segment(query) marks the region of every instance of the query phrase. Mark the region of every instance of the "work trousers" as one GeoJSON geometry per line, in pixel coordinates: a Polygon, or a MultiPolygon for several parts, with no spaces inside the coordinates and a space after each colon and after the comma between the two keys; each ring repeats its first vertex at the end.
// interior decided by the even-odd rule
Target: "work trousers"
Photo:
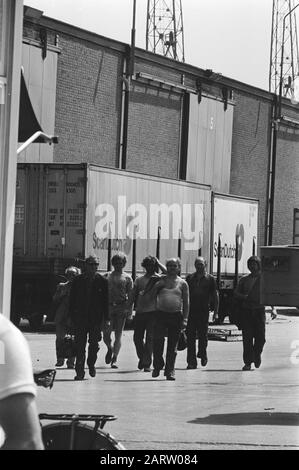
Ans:
{"type": "Polygon", "coordinates": [[[155,370],[162,370],[165,364],[165,375],[174,374],[175,366],[175,362],[177,354],[177,349],[182,323],[182,316],[181,312],[168,312],[158,311],[155,315],[153,348],[153,365],[155,370]],[[167,335],[167,341],[166,362],[164,363],[163,355],[165,339],[167,335]]]}
{"type": "Polygon", "coordinates": [[[86,355],[86,350],[87,338],[89,343],[87,361],[87,365],[89,368],[94,367],[97,359],[97,355],[99,348],[98,342],[101,340],[101,334],[100,327],[96,326],[79,326],[81,325],[75,327],[75,337],[76,359],[75,369],[78,375],[84,374],[85,361],[86,355]]]}
{"type": "Polygon", "coordinates": [[[248,365],[254,362],[259,361],[265,342],[265,324],[266,320],[264,307],[259,309],[242,309],[242,327],[243,349],[243,356],[244,364],[248,365]]]}
{"type": "Polygon", "coordinates": [[[198,337],[198,356],[202,359],[207,359],[208,334],[209,318],[209,312],[193,312],[191,311],[189,316],[186,330],[187,338],[187,362],[189,366],[195,367],[197,366],[196,347],[196,340],[198,337]]]}
{"type": "Polygon", "coordinates": [[[153,344],[153,334],[154,326],[155,312],[143,312],[141,313],[137,313],[135,317],[135,322],[134,333],[133,338],[136,349],[137,355],[139,359],[141,365],[145,368],[149,368],[152,362],[153,344]]]}
{"type": "MultiPolygon", "coordinates": [[[[66,334],[67,334],[69,329],[65,323],[56,322],[56,351],[57,361],[66,359],[65,358],[64,354],[65,348],[64,339],[66,334]]],[[[75,362],[75,357],[70,357],[68,358],[67,359],[67,365],[69,366],[73,366],[75,362]]]]}

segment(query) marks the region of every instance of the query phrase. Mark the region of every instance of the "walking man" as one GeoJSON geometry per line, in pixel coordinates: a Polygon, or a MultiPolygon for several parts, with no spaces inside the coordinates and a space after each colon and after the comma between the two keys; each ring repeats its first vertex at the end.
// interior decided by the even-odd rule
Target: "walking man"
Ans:
{"type": "Polygon", "coordinates": [[[123,330],[125,325],[126,319],[130,317],[132,313],[132,299],[133,281],[130,275],[123,271],[127,260],[125,255],[122,253],[117,253],[112,257],[111,262],[114,269],[112,272],[107,273],[108,286],[109,292],[109,322],[104,330],[103,337],[105,343],[108,349],[105,359],[106,364],[111,364],[111,368],[118,368],[117,361],[121,346],[121,341],[123,330]],[[112,346],[111,332],[114,331],[115,338],[112,346]]]}
{"type": "Polygon", "coordinates": [[[169,258],[166,263],[167,273],[156,284],[154,288],[157,299],[157,312],[155,316],[153,351],[153,363],[154,369],[152,373],[152,377],[157,378],[164,366],[163,352],[164,348],[165,336],[167,336],[167,346],[165,368],[164,374],[167,380],[175,380],[175,363],[177,352],[177,347],[181,331],[186,328],[189,311],[189,289],[185,280],[178,276],[178,272],[180,272],[180,261],[176,258],[169,258]]]}
{"type": "Polygon", "coordinates": [[[254,363],[255,368],[259,368],[261,364],[261,356],[265,342],[265,307],[260,304],[260,288],[261,266],[261,260],[256,256],[252,256],[248,259],[247,264],[250,274],[243,276],[239,282],[234,296],[240,301],[240,326],[242,330],[243,344],[243,355],[244,365],[242,370],[247,371],[251,370],[251,364],[254,363]]]}
{"type": "Polygon", "coordinates": [[[187,327],[187,369],[197,369],[197,357],[200,357],[202,367],[206,366],[208,361],[207,351],[208,341],[209,312],[212,307],[214,311],[214,320],[218,315],[219,297],[216,285],[216,280],[212,275],[208,274],[206,269],[207,263],[203,257],[198,257],[195,261],[195,272],[187,276],[186,280],[188,284],[190,293],[190,310],[187,327]],[[196,358],[196,340],[197,336],[199,344],[198,351],[198,355],[196,358]]]}
{"type": "Polygon", "coordinates": [[[75,380],[84,380],[85,353],[87,338],[89,343],[87,362],[90,377],[95,377],[96,373],[95,365],[99,348],[98,343],[101,339],[101,328],[103,324],[108,321],[108,287],[107,280],[97,272],[98,264],[98,259],[90,255],[85,261],[86,272],[73,279],[70,295],[69,309],[75,335],[76,357],[76,366],[75,364],[76,373],[75,380]]]}
{"type": "MultiPolygon", "coordinates": [[[[56,367],[60,367],[64,365],[65,360],[64,353],[64,339],[66,335],[69,331],[70,324],[69,323],[69,299],[72,281],[78,275],[82,273],[78,267],[70,266],[65,270],[65,274],[67,281],[63,283],[59,283],[53,297],[53,301],[56,308],[55,318],[56,332],[56,352],[57,360],[56,367]]],[[[67,360],[67,366],[70,370],[74,368],[75,361],[75,357],[68,357],[67,360]]]]}
{"type": "Polygon", "coordinates": [[[153,332],[156,307],[156,296],[154,292],[154,285],[162,278],[158,273],[159,267],[164,272],[166,271],[164,266],[153,256],[148,256],[142,260],[141,266],[146,270],[144,275],[137,278],[134,284],[132,299],[136,309],[135,320],[134,334],[133,338],[137,354],[139,361],[137,367],[145,372],[150,372],[151,368],[153,347],[153,332]]]}

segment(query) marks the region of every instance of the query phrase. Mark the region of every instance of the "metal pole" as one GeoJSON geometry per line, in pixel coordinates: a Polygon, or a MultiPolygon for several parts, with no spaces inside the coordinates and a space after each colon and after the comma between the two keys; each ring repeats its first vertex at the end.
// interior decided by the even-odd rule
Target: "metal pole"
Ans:
{"type": "Polygon", "coordinates": [[[132,248],[132,278],[134,282],[136,278],[136,232],[134,231],[133,241],[132,248]]]}
{"type": "Polygon", "coordinates": [[[236,234],[235,245],[236,243],[235,258],[235,267],[234,284],[234,288],[236,288],[238,283],[238,269],[239,245],[239,236],[240,235],[236,234]]]}
{"type": "Polygon", "coordinates": [[[136,0],[133,0],[133,19],[131,33],[131,46],[129,74],[131,79],[134,74],[135,56],[135,41],[136,31],[135,27],[136,11],[136,0]]]}
{"type": "Polygon", "coordinates": [[[178,244],[178,258],[181,258],[181,236],[182,232],[180,229],[179,233],[178,244]]]}
{"type": "Polygon", "coordinates": [[[220,289],[221,279],[221,233],[219,233],[218,238],[218,242],[217,259],[217,286],[218,290],[220,289]]]}
{"type": "Polygon", "coordinates": [[[158,230],[157,242],[156,247],[156,258],[159,259],[160,259],[160,234],[161,228],[159,225],[158,230]]]}

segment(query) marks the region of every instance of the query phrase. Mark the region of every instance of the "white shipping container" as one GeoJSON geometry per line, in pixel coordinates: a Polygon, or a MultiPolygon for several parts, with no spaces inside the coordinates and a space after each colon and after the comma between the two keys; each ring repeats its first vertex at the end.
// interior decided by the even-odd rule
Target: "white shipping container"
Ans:
{"type": "Polygon", "coordinates": [[[247,262],[248,258],[253,254],[253,248],[255,245],[255,254],[257,254],[258,240],[258,202],[257,200],[219,194],[213,194],[212,234],[212,239],[211,262],[213,274],[217,274],[217,253],[219,234],[221,243],[221,276],[234,276],[235,270],[236,235],[239,235],[238,254],[238,271],[239,275],[248,273],[247,262]]]}

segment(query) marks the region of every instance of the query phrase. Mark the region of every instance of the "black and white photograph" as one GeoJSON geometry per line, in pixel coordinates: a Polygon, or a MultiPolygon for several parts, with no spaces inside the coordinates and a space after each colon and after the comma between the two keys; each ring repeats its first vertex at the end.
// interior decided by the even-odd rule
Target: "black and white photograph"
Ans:
{"type": "Polygon", "coordinates": [[[227,451],[244,451],[251,459],[253,451],[299,451],[299,39],[299,0],[0,0],[0,450],[62,451],[87,450],[99,464],[135,468],[146,465],[208,465],[217,454],[225,463],[227,451]]]}

